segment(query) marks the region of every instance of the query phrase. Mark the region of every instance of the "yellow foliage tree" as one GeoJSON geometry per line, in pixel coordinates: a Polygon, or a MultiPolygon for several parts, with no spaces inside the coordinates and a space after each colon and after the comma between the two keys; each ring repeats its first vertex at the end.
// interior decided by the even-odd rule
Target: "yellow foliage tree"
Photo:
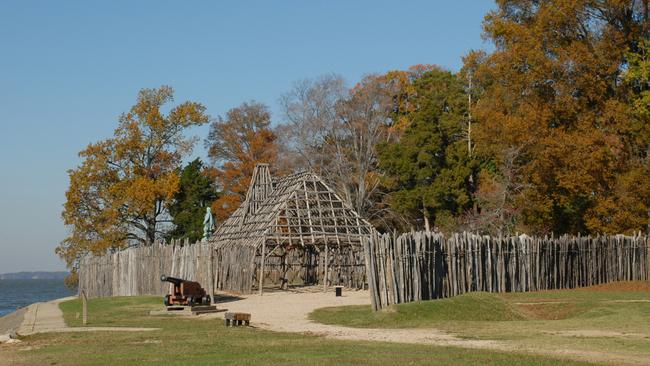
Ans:
{"type": "Polygon", "coordinates": [[[88,252],[100,253],[133,245],[147,245],[161,237],[170,226],[165,224],[169,219],[166,208],[179,186],[179,178],[177,172],[183,157],[191,152],[195,139],[185,137],[183,133],[186,128],[207,123],[208,119],[203,105],[193,102],[185,102],[174,107],[166,115],[160,110],[164,105],[173,101],[173,88],[166,86],[155,89],[144,89],[140,91],[136,103],[129,111],[121,116],[113,137],[90,145],[79,154],[83,161],[77,168],[69,171],[70,183],[62,216],[64,222],[70,229],[70,235],[57,246],[56,253],[73,269],[81,257],[88,252]]]}

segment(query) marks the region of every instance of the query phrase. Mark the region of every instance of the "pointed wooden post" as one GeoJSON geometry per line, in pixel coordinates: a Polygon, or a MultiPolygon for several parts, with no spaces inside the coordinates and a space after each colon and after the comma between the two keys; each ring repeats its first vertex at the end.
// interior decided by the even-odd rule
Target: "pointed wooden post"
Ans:
{"type": "Polygon", "coordinates": [[[326,242],[325,247],[325,254],[324,273],[323,286],[323,290],[325,293],[327,289],[328,273],[328,260],[329,262],[328,255],[328,246],[326,242]]]}
{"type": "Polygon", "coordinates": [[[263,240],[262,247],[262,252],[260,266],[259,275],[258,273],[259,281],[259,288],[258,290],[260,297],[263,293],[264,274],[265,260],[265,255],[266,257],[265,250],[265,240],[263,240]]]}
{"type": "Polygon", "coordinates": [[[207,244],[210,255],[209,256],[208,270],[209,280],[210,285],[209,288],[210,293],[209,295],[212,303],[216,302],[215,299],[215,281],[213,264],[214,262],[214,248],[211,244],[207,244]]]}

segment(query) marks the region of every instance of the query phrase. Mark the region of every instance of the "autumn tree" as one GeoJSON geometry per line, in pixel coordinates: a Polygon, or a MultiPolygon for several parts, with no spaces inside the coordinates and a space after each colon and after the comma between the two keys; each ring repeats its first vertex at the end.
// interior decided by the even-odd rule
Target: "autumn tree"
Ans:
{"type": "Polygon", "coordinates": [[[174,228],[169,234],[170,237],[178,239],[188,239],[192,242],[202,239],[203,234],[203,222],[206,211],[206,207],[211,207],[212,203],[217,199],[217,190],[214,179],[211,175],[209,170],[205,168],[202,161],[198,158],[190,162],[180,171],[179,178],[179,188],[174,195],[172,203],[168,206],[174,228]]]}
{"type": "Polygon", "coordinates": [[[85,253],[91,252],[98,253],[133,245],[147,245],[164,236],[169,228],[167,209],[179,187],[179,179],[177,171],[183,157],[190,153],[195,140],[184,136],[185,129],[206,123],[208,118],[202,105],[194,102],[184,102],[174,107],[165,115],[161,109],[173,100],[173,88],[166,86],[155,89],[142,89],[138,95],[137,102],[127,113],[122,114],[113,137],[90,145],[79,154],[83,162],[76,168],[69,171],[70,185],[67,191],[62,218],[70,230],[69,236],[61,242],[56,251],[70,267],[74,267],[85,253]]]}
{"type": "Polygon", "coordinates": [[[410,100],[411,108],[400,113],[405,129],[397,141],[379,144],[379,166],[385,174],[386,186],[390,189],[389,202],[393,209],[406,215],[414,226],[430,230],[434,223],[446,226],[453,225],[454,217],[458,217],[470,208],[472,191],[469,180],[476,163],[469,157],[465,141],[465,121],[467,113],[467,106],[463,84],[456,76],[449,72],[438,69],[433,69],[413,77],[410,100]]]}
{"type": "Polygon", "coordinates": [[[494,42],[495,50],[490,54],[471,54],[466,59],[466,69],[471,67],[479,95],[472,109],[476,122],[476,152],[496,169],[482,172],[490,175],[492,182],[503,182],[513,177],[504,193],[509,196],[504,200],[522,209],[516,213],[514,229],[534,233],[562,233],[627,231],[641,228],[640,222],[631,226],[609,225],[604,217],[614,215],[613,206],[624,207],[626,201],[613,199],[617,191],[626,191],[632,176],[639,177],[632,162],[633,148],[628,132],[634,130],[635,118],[630,112],[630,99],[627,88],[622,81],[630,60],[629,53],[637,53],[641,40],[648,36],[648,1],[560,1],[497,0],[497,8],[486,16],[484,26],[485,36],[494,42]],[[516,175],[503,171],[506,166],[516,175]],[[628,179],[620,179],[630,174],[628,179]]]}
{"type": "Polygon", "coordinates": [[[259,163],[269,163],[273,172],[275,171],[278,152],[275,133],[271,129],[271,116],[267,106],[258,102],[250,101],[229,110],[224,117],[219,117],[211,123],[209,135],[205,141],[205,145],[214,167],[217,184],[222,194],[213,204],[213,210],[218,221],[225,220],[241,203],[245,197],[255,165],[259,163]]]}
{"type": "Polygon", "coordinates": [[[611,193],[603,199],[598,201],[594,208],[588,212],[586,219],[588,226],[602,232],[632,232],[645,229],[646,233],[650,233],[650,179],[650,145],[650,111],[650,41],[644,39],[639,42],[636,50],[627,54],[628,67],[623,76],[625,90],[629,103],[630,123],[621,127],[620,134],[628,149],[625,157],[627,165],[627,169],[616,177],[611,193]]]}

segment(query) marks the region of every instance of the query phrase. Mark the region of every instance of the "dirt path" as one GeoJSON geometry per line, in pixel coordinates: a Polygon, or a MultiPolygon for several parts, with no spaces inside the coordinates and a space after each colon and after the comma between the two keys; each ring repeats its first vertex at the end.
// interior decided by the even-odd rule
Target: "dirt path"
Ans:
{"type": "MultiPolygon", "coordinates": [[[[437,329],[413,329],[355,328],[317,323],[308,319],[308,314],[318,308],[334,306],[359,305],[369,305],[369,295],[367,291],[345,291],[343,297],[335,297],[332,292],[325,293],[313,289],[300,292],[284,292],[266,293],[262,296],[254,295],[245,296],[236,300],[217,304],[219,308],[226,308],[230,311],[250,313],[252,325],[260,328],[274,331],[303,333],[324,336],[328,338],[361,341],[377,341],[444,346],[452,346],[477,349],[485,349],[512,352],[518,352],[578,360],[613,364],[642,365],[650,365],[650,360],[632,355],[622,355],[603,352],[569,349],[543,349],[534,345],[526,346],[505,341],[487,340],[467,340],[437,329]]],[[[223,313],[200,315],[204,317],[223,317],[223,313]]]]}
{"type": "MultiPolygon", "coordinates": [[[[444,345],[451,345],[472,348],[499,348],[495,341],[465,340],[435,329],[375,329],[355,328],[322,324],[308,320],[308,314],[318,308],[334,306],[359,305],[369,305],[369,295],[367,291],[346,291],[342,297],[335,297],[333,292],[310,291],[308,292],[281,292],[269,293],[262,296],[254,295],[247,296],[239,300],[225,303],[217,304],[219,308],[226,308],[230,311],[251,313],[254,326],[273,331],[308,333],[338,339],[379,341],[444,345]]],[[[223,313],[203,316],[223,317],[223,313]]]]}

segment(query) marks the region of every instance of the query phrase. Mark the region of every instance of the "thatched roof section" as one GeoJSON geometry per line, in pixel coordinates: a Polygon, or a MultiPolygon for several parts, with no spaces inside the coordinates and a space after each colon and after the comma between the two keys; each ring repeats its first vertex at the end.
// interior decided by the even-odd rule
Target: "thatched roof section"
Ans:
{"type": "Polygon", "coordinates": [[[246,199],[232,215],[218,226],[210,241],[225,246],[260,246],[265,239],[270,244],[309,245],[322,245],[327,244],[350,245],[359,244],[362,236],[370,235],[374,228],[349,207],[314,173],[305,172],[272,179],[266,164],[260,164],[255,169],[246,199]]]}

